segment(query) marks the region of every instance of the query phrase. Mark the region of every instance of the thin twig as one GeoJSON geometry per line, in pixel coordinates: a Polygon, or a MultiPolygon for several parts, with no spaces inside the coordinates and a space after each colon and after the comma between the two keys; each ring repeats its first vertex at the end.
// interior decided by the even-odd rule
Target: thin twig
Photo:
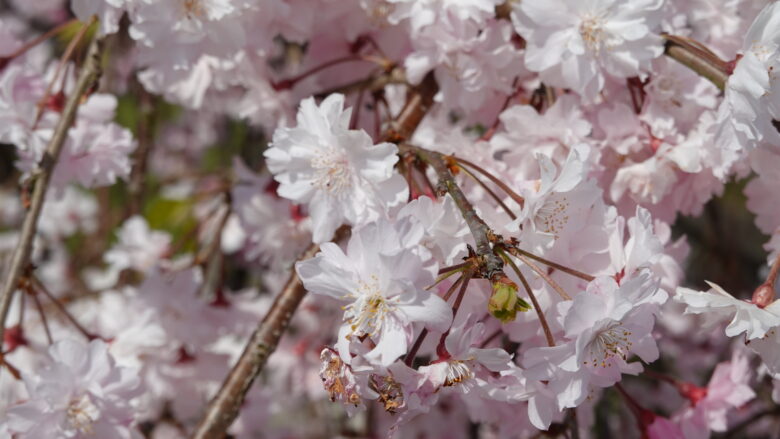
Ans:
{"type": "Polygon", "coordinates": [[[462,277],[463,281],[461,282],[461,286],[452,308],[453,321],[458,312],[464,297],[470,281],[473,277],[475,273],[475,268],[468,268],[464,273],[462,277]]]}
{"type": "Polygon", "coordinates": [[[32,290],[29,295],[32,295],[33,301],[40,316],[42,324],[44,328],[45,334],[49,345],[53,345],[53,340],[45,313],[42,306],[39,298],[37,294],[32,290]]]}
{"type": "Polygon", "coordinates": [[[128,218],[140,212],[144,202],[146,173],[150,157],[154,144],[154,138],[156,119],[157,119],[152,96],[140,86],[140,117],[137,126],[137,135],[138,147],[134,154],[132,167],[128,189],[130,198],[125,218],[128,218]]]}
{"type": "Polygon", "coordinates": [[[576,270],[554,262],[543,258],[525,250],[521,249],[518,247],[512,247],[507,250],[514,255],[521,254],[565,273],[589,282],[595,280],[594,276],[576,270]]]}
{"type": "Polygon", "coordinates": [[[524,204],[524,198],[515,192],[507,185],[499,179],[483,168],[476,164],[465,159],[458,157],[453,156],[453,159],[460,164],[468,166],[472,168],[489,179],[498,186],[506,193],[517,203],[522,207],[524,204]]]}
{"type": "Polygon", "coordinates": [[[544,333],[548,346],[553,347],[555,343],[553,335],[542,309],[526,278],[522,273],[518,266],[506,255],[505,260],[512,268],[518,276],[530,299],[536,312],[544,333]]]}
{"type": "Polygon", "coordinates": [[[509,217],[513,220],[517,219],[517,217],[505,203],[501,200],[499,196],[482,181],[472,172],[465,166],[461,166],[460,169],[469,176],[476,182],[502,207],[509,217]]]}
{"type": "Polygon", "coordinates": [[[90,341],[94,339],[100,338],[100,337],[86,330],[58,299],[52,295],[39,279],[33,276],[31,279],[33,285],[37,291],[43,293],[79,332],[90,341]]]}
{"type": "Polygon", "coordinates": [[[529,258],[522,254],[519,254],[515,256],[531,268],[538,275],[543,279],[560,295],[563,300],[572,300],[570,296],[566,293],[560,285],[556,282],[542,269],[537,265],[532,262],[529,258]]]}
{"type": "Polygon", "coordinates": [[[62,23],[40,35],[25,43],[10,54],[0,58],[11,60],[22,55],[32,48],[55,35],[59,33],[66,28],[79,21],[75,18],[62,23]]]}
{"type": "Polygon", "coordinates": [[[383,71],[372,75],[366,78],[336,86],[313,95],[318,99],[322,99],[333,93],[349,94],[359,90],[364,89],[372,93],[376,91],[383,90],[388,84],[402,84],[406,82],[405,76],[402,68],[394,68],[387,72],[383,71]]]}
{"type": "Polygon", "coordinates": [[[40,215],[51,176],[70,127],[75,119],[78,107],[83,97],[97,80],[100,74],[100,61],[103,44],[102,39],[96,37],[90,45],[87,57],[76,84],[64,107],[62,114],[40,163],[40,169],[35,176],[34,186],[29,209],[23,221],[18,243],[14,250],[8,270],[5,275],[2,290],[0,294],[0,340],[2,340],[5,328],[5,323],[13,294],[17,289],[19,280],[23,272],[28,265],[33,242],[37,228],[37,222],[40,215]]]}
{"type": "MultiPolygon", "coordinates": [[[[78,45],[86,34],[88,29],[97,21],[94,15],[91,20],[83,25],[69,43],[57,66],[53,77],[49,84],[48,84],[43,96],[38,102],[33,127],[37,126],[43,114],[44,109],[50,96],[55,83],[60,76],[62,70],[70,59],[78,45]]],[[[61,92],[64,92],[67,75],[63,75],[63,82],[61,92]]]]}

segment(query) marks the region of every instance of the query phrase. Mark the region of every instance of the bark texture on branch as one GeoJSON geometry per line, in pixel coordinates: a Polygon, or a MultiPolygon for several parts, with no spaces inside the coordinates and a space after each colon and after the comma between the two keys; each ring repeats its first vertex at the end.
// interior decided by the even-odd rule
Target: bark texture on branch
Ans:
{"type": "MultiPolygon", "coordinates": [[[[306,292],[294,269],[290,278],[273,303],[267,314],[254,332],[236,364],[226,378],[217,394],[210,403],[192,437],[200,439],[217,438],[223,437],[229,427],[238,415],[246,395],[255,380],[276,348],[282,335],[286,330],[293,315],[306,293],[306,292]]],[[[299,260],[309,259],[319,251],[319,246],[312,243],[299,260]]]]}

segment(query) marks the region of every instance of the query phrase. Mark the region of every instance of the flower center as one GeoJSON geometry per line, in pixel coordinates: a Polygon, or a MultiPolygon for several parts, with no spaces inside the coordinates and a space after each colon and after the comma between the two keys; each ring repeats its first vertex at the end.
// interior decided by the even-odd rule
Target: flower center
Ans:
{"type": "Polygon", "coordinates": [[[554,235],[556,239],[564,229],[568,222],[570,217],[566,212],[570,204],[566,196],[555,193],[547,197],[542,204],[537,210],[533,220],[537,230],[554,235]]]}
{"type": "Polygon", "coordinates": [[[348,297],[356,297],[355,301],[345,307],[345,321],[349,323],[352,330],[352,334],[358,336],[367,335],[371,336],[376,334],[380,331],[386,315],[395,309],[395,304],[385,298],[379,288],[378,278],[373,274],[368,282],[360,281],[357,293],[348,297]]]}
{"type": "Polygon", "coordinates": [[[99,410],[92,402],[87,395],[83,395],[79,398],[75,398],[70,401],[66,410],[66,420],[70,428],[82,433],[89,434],[93,433],[92,425],[99,415],[99,410]]]}
{"type": "Polygon", "coordinates": [[[604,368],[612,365],[611,359],[616,358],[620,358],[625,361],[633,344],[630,340],[632,333],[619,322],[613,321],[605,327],[598,331],[591,342],[587,345],[587,351],[589,355],[584,364],[589,364],[595,367],[599,365],[604,368]]]}
{"type": "Polygon", "coordinates": [[[474,375],[469,366],[463,360],[449,360],[446,367],[444,386],[452,386],[463,382],[473,377],[474,375]]]}
{"type": "Polygon", "coordinates": [[[604,20],[601,17],[588,14],[581,21],[579,29],[580,35],[588,49],[597,53],[599,52],[603,43],[606,38],[606,34],[603,29],[604,20]]]}
{"type": "Polygon", "coordinates": [[[315,174],[313,185],[334,195],[340,194],[346,189],[351,186],[351,171],[348,160],[345,154],[333,147],[328,147],[319,150],[317,154],[311,161],[311,165],[314,170],[315,174]]]}
{"type": "Polygon", "coordinates": [[[198,17],[202,17],[205,13],[205,9],[200,0],[184,0],[183,4],[186,14],[188,18],[198,17]]]}

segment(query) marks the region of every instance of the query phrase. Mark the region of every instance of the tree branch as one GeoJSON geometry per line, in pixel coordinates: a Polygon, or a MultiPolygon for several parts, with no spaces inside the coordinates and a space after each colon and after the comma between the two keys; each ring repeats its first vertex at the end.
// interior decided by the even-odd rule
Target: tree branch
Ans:
{"type": "MultiPolygon", "coordinates": [[[[193,439],[221,438],[238,415],[246,395],[255,379],[261,372],[267,360],[276,348],[295,311],[304,297],[306,292],[294,269],[284,288],[276,298],[269,311],[251,337],[239,359],[226,378],[217,394],[211,401],[192,436],[193,439]]],[[[309,259],[319,251],[319,246],[312,243],[299,260],[309,259]]]]}
{"type": "MultiPolygon", "coordinates": [[[[211,401],[192,436],[193,439],[206,439],[222,437],[238,415],[246,395],[254,380],[261,372],[268,358],[274,351],[293,314],[307,292],[294,271],[284,288],[277,297],[267,314],[248,342],[241,356],[226,378],[217,394],[211,401]]],[[[421,86],[412,90],[408,96],[406,105],[388,131],[381,137],[385,139],[404,140],[411,136],[433,103],[433,97],[438,89],[432,75],[428,75],[421,86]]],[[[319,250],[319,246],[312,244],[299,260],[309,259],[319,250]]]]}
{"type": "Polygon", "coordinates": [[[88,50],[88,54],[75,86],[67,100],[60,119],[40,163],[40,169],[34,176],[34,186],[29,209],[24,219],[17,245],[12,255],[9,268],[5,275],[2,288],[0,292],[0,343],[2,343],[5,327],[5,323],[13,294],[17,289],[19,280],[23,272],[29,263],[33,242],[37,229],[37,222],[40,215],[51,176],[67,136],[69,130],[75,119],[79,105],[83,97],[98,79],[101,72],[100,64],[103,47],[103,40],[95,37],[88,50]]]}
{"type": "Polygon", "coordinates": [[[729,63],[720,59],[711,51],[702,49],[698,44],[683,38],[671,35],[666,34],[662,35],[666,40],[665,55],[666,55],[684,65],[706,79],[710,81],[720,89],[723,90],[730,74],[729,69],[729,63]]]}
{"type": "Polygon", "coordinates": [[[492,280],[497,275],[503,271],[503,260],[494,253],[491,243],[492,230],[477,213],[456,182],[445,160],[445,156],[440,153],[409,145],[405,145],[422,160],[433,168],[439,178],[439,183],[451,196],[468,226],[475,241],[477,253],[484,264],[485,277],[492,280]]]}

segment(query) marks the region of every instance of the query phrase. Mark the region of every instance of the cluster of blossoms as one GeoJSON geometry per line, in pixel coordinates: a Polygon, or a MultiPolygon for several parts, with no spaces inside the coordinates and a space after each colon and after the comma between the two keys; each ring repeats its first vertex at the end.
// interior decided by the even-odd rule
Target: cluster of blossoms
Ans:
{"type": "Polygon", "coordinates": [[[780,0],[137,0],[14,0],[0,7],[0,437],[21,438],[275,438],[363,437],[480,438],[582,437],[707,438],[715,431],[734,437],[767,437],[778,430],[780,407],[780,209],[780,26],[780,0]],[[730,290],[692,275],[692,252],[738,252],[720,243],[740,231],[690,226],[692,217],[706,217],[726,191],[745,196],[728,209],[752,213],[764,247],[756,262],[714,280],[730,290]],[[711,234],[709,248],[691,247],[711,234]]]}

